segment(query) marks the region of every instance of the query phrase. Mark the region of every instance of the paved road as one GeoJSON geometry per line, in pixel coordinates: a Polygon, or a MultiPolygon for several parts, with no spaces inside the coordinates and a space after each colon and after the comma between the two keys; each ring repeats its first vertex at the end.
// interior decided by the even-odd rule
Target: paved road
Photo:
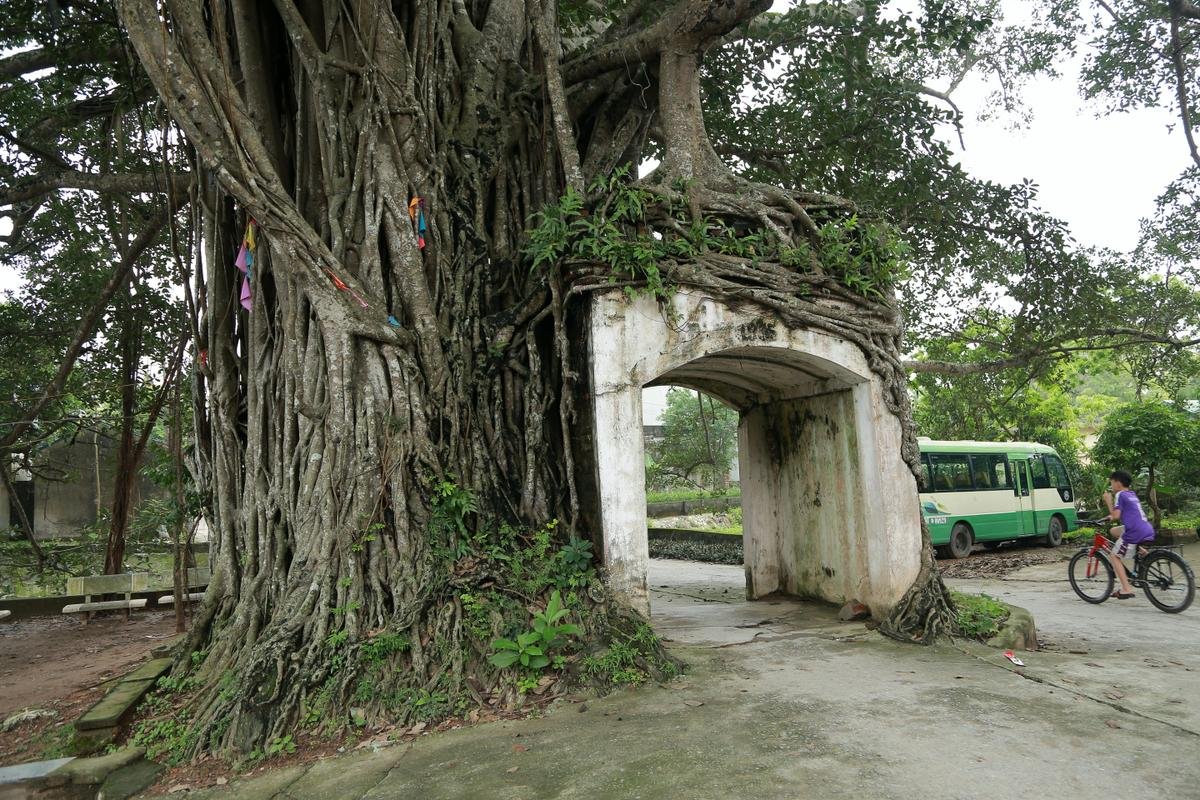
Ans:
{"type": "Polygon", "coordinates": [[[859,624],[840,623],[828,606],[788,600],[745,602],[740,568],[656,560],[652,570],[654,624],[693,669],[672,685],[621,692],[580,705],[564,705],[539,718],[490,724],[424,737],[411,746],[335,758],[239,783],[211,797],[270,798],[499,798],[589,798],[886,800],[890,798],[941,800],[1125,797],[1200,798],[1200,726],[1195,726],[1195,636],[1195,613],[1168,621],[1134,605],[1084,610],[1040,577],[983,586],[1056,618],[1043,625],[1056,650],[1023,655],[1030,665],[1019,673],[993,649],[971,646],[914,647],[888,641],[859,624]],[[1096,621],[1084,641],[1088,654],[1071,654],[1073,619],[1096,621]],[[1185,629],[1194,635],[1189,648],[1166,642],[1185,629]],[[1110,686],[1121,686],[1116,701],[1102,694],[1110,686]],[[1135,642],[1124,626],[1127,621],[1140,632],[1135,642]]]}
{"type": "MultiPolygon", "coordinates": [[[[963,591],[984,592],[1033,612],[1045,651],[1025,659],[1038,674],[1092,692],[1149,716],[1168,721],[1200,734],[1200,599],[1182,614],[1166,614],[1154,608],[1139,590],[1134,599],[1091,605],[1079,599],[1072,591],[1066,577],[1067,562],[1028,567],[1000,579],[967,579],[947,581],[952,587],[963,591]],[[1105,692],[1122,696],[1118,698],[1107,698],[1105,692]]],[[[1194,569],[1200,566],[1200,543],[1187,545],[1182,552],[1194,569]]],[[[1200,799],[1200,786],[1194,794],[1200,799]]]]}

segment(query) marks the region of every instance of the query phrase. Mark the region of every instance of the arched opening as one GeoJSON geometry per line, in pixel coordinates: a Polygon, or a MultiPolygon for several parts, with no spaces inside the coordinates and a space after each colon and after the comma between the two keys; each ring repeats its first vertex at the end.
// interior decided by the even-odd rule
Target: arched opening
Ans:
{"type": "Polygon", "coordinates": [[[900,455],[901,427],[884,403],[881,386],[854,344],[814,331],[792,330],[756,309],[735,309],[702,295],[680,291],[665,310],[648,297],[629,300],[617,294],[596,298],[590,311],[592,404],[598,470],[597,499],[609,585],[635,606],[649,612],[647,523],[642,428],[642,389],[647,386],[680,385],[713,395],[739,410],[738,439],[747,597],[753,599],[779,592],[840,603],[854,598],[868,604],[876,615],[884,614],[909,586],[919,570],[920,520],[915,480],[900,455]]]}
{"type": "Polygon", "coordinates": [[[742,537],[742,514],[738,452],[739,411],[721,399],[697,389],[673,385],[644,387],[642,395],[649,552],[651,559],[649,576],[655,596],[675,585],[693,587],[731,601],[746,599],[739,573],[744,564],[742,537]]]}

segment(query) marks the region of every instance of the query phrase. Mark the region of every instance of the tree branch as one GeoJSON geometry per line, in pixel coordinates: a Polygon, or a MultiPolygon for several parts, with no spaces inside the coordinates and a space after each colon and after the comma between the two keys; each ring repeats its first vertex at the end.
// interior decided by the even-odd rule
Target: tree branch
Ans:
{"type": "Polygon", "coordinates": [[[167,186],[163,175],[159,172],[131,173],[93,173],[63,170],[53,173],[32,176],[0,191],[0,206],[7,206],[45,196],[51,192],[63,189],[78,189],[106,193],[126,194],[147,193],[165,193],[172,187],[176,193],[185,193],[191,178],[190,173],[175,173],[171,175],[171,187],[167,186]]]}
{"type": "Polygon", "coordinates": [[[710,43],[719,39],[744,22],[767,10],[770,6],[770,0],[728,0],[722,3],[712,3],[707,0],[680,0],[653,24],[573,58],[563,64],[563,80],[568,85],[576,84],[616,69],[652,60],[668,42],[676,42],[682,49],[702,50],[710,43]]]}
{"type": "Polygon", "coordinates": [[[953,376],[962,376],[996,372],[1028,366],[1041,359],[1059,360],[1073,353],[1114,349],[1113,337],[1124,337],[1118,344],[1123,345],[1146,344],[1159,344],[1175,350],[1191,348],[1200,345],[1200,338],[1178,339],[1169,336],[1152,334],[1133,328],[1112,328],[1094,331],[1092,335],[1097,341],[1074,345],[1048,343],[1040,347],[1023,351],[1007,357],[981,362],[956,362],[936,360],[909,359],[902,363],[907,371],[918,374],[935,374],[953,376]]]}
{"type": "MultiPolygon", "coordinates": [[[[1182,39],[1180,35],[1180,20],[1184,13],[1184,5],[1192,5],[1184,0],[1171,0],[1170,36],[1171,40],[1171,58],[1175,74],[1176,94],[1182,126],[1192,159],[1196,165],[1200,167],[1200,155],[1193,132],[1186,81],[1187,81],[1186,67],[1184,60],[1182,39]]],[[[1192,6],[1197,14],[1196,19],[1200,19],[1200,10],[1192,6]]]]}
{"type": "Polygon", "coordinates": [[[0,80],[10,80],[40,70],[65,66],[73,66],[96,61],[116,61],[121,57],[122,51],[120,47],[113,47],[103,51],[97,52],[78,51],[71,53],[65,53],[59,48],[40,48],[19,53],[0,60],[0,80]]]}
{"type": "Polygon", "coordinates": [[[85,97],[50,110],[44,118],[23,133],[31,138],[42,139],[53,136],[66,125],[79,123],[100,116],[108,116],[118,109],[127,106],[136,106],[146,102],[155,96],[155,88],[147,83],[132,91],[119,87],[108,93],[91,97],[85,97]]]}

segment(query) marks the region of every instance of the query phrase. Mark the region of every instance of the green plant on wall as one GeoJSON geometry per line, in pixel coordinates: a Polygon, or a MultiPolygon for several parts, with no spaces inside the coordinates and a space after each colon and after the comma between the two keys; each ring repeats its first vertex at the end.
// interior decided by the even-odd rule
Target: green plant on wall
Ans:
{"type": "Polygon", "coordinates": [[[810,271],[818,260],[825,270],[853,292],[879,299],[907,275],[911,251],[893,226],[854,214],[834,218],[818,228],[813,247],[803,242],[798,246],[782,246],[772,232],[735,228],[719,217],[691,217],[684,197],[689,187],[678,181],[671,192],[653,192],[633,182],[627,165],[595,178],[585,196],[571,187],[556,201],[535,214],[524,252],[533,270],[543,269],[563,261],[602,265],[612,282],[628,281],[638,285],[625,288],[631,296],[644,292],[663,300],[674,292],[669,276],[670,264],[693,262],[705,252],[758,261],[773,260],[795,270],[810,271]]]}

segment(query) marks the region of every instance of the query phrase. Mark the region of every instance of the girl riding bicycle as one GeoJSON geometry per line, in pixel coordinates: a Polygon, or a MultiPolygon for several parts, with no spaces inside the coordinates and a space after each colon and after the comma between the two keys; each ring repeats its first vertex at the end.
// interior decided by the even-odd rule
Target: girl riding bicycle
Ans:
{"type": "Polygon", "coordinates": [[[1109,510],[1108,519],[1120,522],[1110,530],[1114,543],[1110,559],[1121,586],[1111,596],[1120,599],[1128,599],[1134,596],[1123,559],[1135,556],[1138,546],[1148,543],[1154,539],[1155,531],[1146,518],[1136,495],[1130,488],[1132,477],[1127,471],[1117,470],[1110,474],[1110,492],[1104,492],[1103,499],[1109,510]]]}

